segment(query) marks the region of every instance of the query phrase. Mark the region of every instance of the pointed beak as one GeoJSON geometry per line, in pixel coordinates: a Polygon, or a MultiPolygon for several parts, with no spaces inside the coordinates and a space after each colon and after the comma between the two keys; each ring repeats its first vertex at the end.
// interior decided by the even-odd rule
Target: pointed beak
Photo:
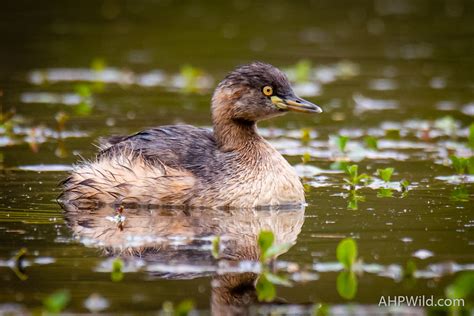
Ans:
{"type": "Polygon", "coordinates": [[[290,111],[306,113],[321,113],[322,109],[318,106],[308,101],[303,99],[296,96],[291,96],[283,98],[276,96],[272,96],[271,99],[272,103],[277,107],[282,110],[286,110],[290,111]]]}

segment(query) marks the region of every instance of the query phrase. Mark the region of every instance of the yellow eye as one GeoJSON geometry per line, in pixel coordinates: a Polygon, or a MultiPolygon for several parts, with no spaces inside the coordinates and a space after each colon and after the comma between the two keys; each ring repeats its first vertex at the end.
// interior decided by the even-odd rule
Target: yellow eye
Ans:
{"type": "Polygon", "coordinates": [[[271,96],[273,93],[273,88],[270,86],[265,86],[262,91],[263,91],[263,94],[267,96],[271,96]]]}

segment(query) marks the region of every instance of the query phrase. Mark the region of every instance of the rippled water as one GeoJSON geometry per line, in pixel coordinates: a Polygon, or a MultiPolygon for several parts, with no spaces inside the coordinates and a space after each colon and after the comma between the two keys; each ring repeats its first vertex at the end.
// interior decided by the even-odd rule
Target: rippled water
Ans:
{"type": "Polygon", "coordinates": [[[250,304],[250,312],[281,311],[309,314],[315,304],[329,304],[335,314],[353,309],[365,313],[387,312],[376,308],[381,295],[445,295],[445,288],[462,271],[474,269],[473,209],[473,175],[458,176],[451,166],[449,156],[473,157],[467,139],[474,114],[473,2],[469,1],[404,1],[376,0],[357,3],[337,2],[265,3],[230,2],[219,6],[148,1],[133,3],[118,1],[3,5],[0,15],[0,103],[3,115],[14,109],[14,117],[0,127],[0,267],[1,273],[0,310],[14,309],[20,312],[40,307],[45,296],[59,289],[68,289],[73,297],[67,311],[84,312],[105,299],[107,311],[151,312],[159,310],[165,301],[193,299],[201,312],[222,313],[228,304],[250,304]],[[261,133],[296,167],[306,185],[308,206],[303,210],[270,210],[234,212],[168,209],[124,209],[124,227],[117,227],[117,210],[104,208],[88,213],[70,209],[64,212],[55,200],[60,191],[58,184],[81,157],[92,158],[98,136],[130,133],[155,125],[181,123],[210,127],[209,102],[213,87],[233,66],[253,60],[263,60],[285,69],[299,94],[320,105],[325,113],[316,116],[290,115],[260,124],[261,133]],[[293,247],[279,258],[282,271],[298,267],[294,287],[278,287],[279,307],[258,304],[252,286],[259,268],[253,263],[259,253],[254,239],[262,228],[274,230],[278,241],[294,243],[293,247]],[[341,268],[336,259],[337,242],[351,235],[359,245],[358,291],[351,303],[339,295],[335,282],[341,268]],[[359,165],[359,171],[375,177],[373,183],[357,191],[365,197],[354,210],[344,173],[331,169],[333,162],[346,160],[359,165]],[[112,257],[120,254],[125,258],[124,280],[111,282],[112,257]],[[218,262],[211,254],[213,236],[222,234],[225,259],[218,262]],[[27,248],[23,272],[16,271],[12,259],[21,248],[27,248]],[[414,281],[403,280],[403,269],[411,258],[417,266],[414,281]],[[383,183],[376,174],[377,168],[396,168],[390,183],[383,183]],[[345,154],[338,151],[336,134],[349,137],[345,154]],[[377,139],[378,149],[370,149],[364,138],[369,135],[377,139]],[[393,188],[393,197],[378,197],[382,187],[393,188]],[[407,194],[398,184],[403,178],[410,182],[407,194]]]}

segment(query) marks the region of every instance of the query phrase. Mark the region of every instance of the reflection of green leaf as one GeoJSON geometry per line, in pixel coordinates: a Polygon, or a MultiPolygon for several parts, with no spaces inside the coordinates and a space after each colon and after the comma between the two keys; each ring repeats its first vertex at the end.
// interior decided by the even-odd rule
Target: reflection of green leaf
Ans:
{"type": "Polygon", "coordinates": [[[215,259],[217,259],[219,258],[220,248],[220,236],[216,236],[212,241],[212,254],[215,259]]]}
{"type": "Polygon", "coordinates": [[[372,150],[378,150],[378,142],[377,138],[373,137],[375,136],[368,136],[364,137],[364,141],[367,147],[372,150]]]}
{"type": "Polygon", "coordinates": [[[276,290],[274,284],[270,282],[267,278],[265,274],[261,274],[259,278],[256,285],[256,289],[258,298],[259,301],[263,301],[268,302],[272,301],[276,296],[276,290]]]}
{"type": "Polygon", "coordinates": [[[451,200],[459,202],[468,202],[469,200],[469,192],[464,184],[461,185],[456,187],[455,187],[453,191],[451,193],[451,200]]]}
{"type": "Polygon", "coordinates": [[[264,230],[260,232],[258,238],[258,244],[260,249],[260,253],[262,257],[273,244],[274,240],[274,236],[273,232],[264,230]]]}
{"type": "Polygon", "coordinates": [[[352,271],[341,271],[338,276],[337,279],[337,290],[340,296],[346,299],[350,300],[354,298],[357,292],[357,278],[354,272],[352,271]]]}
{"type": "Polygon", "coordinates": [[[304,164],[308,163],[311,159],[311,157],[309,153],[307,152],[305,152],[302,156],[302,161],[304,164]]]}
{"type": "Polygon", "coordinates": [[[358,202],[364,202],[365,200],[365,196],[361,195],[358,194],[356,190],[351,190],[349,196],[349,200],[347,208],[351,210],[357,210],[358,208],[358,202]]]}
{"type": "Polygon", "coordinates": [[[272,259],[278,255],[283,253],[287,251],[292,247],[291,243],[284,243],[280,244],[274,244],[263,253],[261,261],[265,261],[269,259],[272,259]]]}
{"type": "Polygon", "coordinates": [[[345,171],[347,169],[348,165],[349,164],[345,161],[335,161],[330,165],[330,169],[333,170],[340,170],[345,171]]]}
{"type": "Polygon", "coordinates": [[[45,310],[50,313],[58,313],[62,311],[66,307],[70,300],[70,293],[66,290],[59,290],[50,295],[43,300],[43,305],[45,310]]]}
{"type": "Polygon", "coordinates": [[[382,198],[393,197],[393,190],[389,188],[380,188],[377,193],[377,197],[382,198]]]}
{"type": "Polygon", "coordinates": [[[408,180],[404,179],[400,181],[400,185],[401,185],[402,192],[404,192],[408,191],[408,190],[410,183],[408,180]]]}
{"type": "Polygon", "coordinates": [[[415,274],[416,270],[417,272],[417,267],[415,263],[411,258],[407,263],[403,273],[403,276],[406,278],[413,278],[415,274]]]}
{"type": "Polygon", "coordinates": [[[89,98],[92,96],[92,91],[90,85],[86,84],[78,84],[74,86],[75,93],[79,95],[80,96],[82,100],[89,98]]]}
{"type": "Polygon", "coordinates": [[[286,286],[290,286],[292,285],[291,283],[286,277],[280,276],[279,275],[268,272],[267,272],[265,273],[264,273],[267,280],[271,282],[273,284],[286,286]]]}
{"type": "Polygon", "coordinates": [[[104,59],[102,58],[97,58],[99,57],[95,58],[94,58],[91,63],[91,69],[97,72],[99,72],[104,71],[106,67],[106,63],[104,59]]]}
{"type": "Polygon", "coordinates": [[[394,168],[386,168],[384,169],[377,169],[377,174],[381,177],[383,181],[388,182],[389,182],[394,171],[394,168]]]}
{"type": "Polygon", "coordinates": [[[116,258],[112,263],[112,268],[111,277],[112,281],[117,282],[121,281],[123,278],[124,277],[123,272],[124,263],[122,259],[118,258],[116,258]]]}
{"type": "Polygon", "coordinates": [[[449,285],[445,290],[445,293],[448,298],[455,299],[462,299],[467,297],[470,295],[474,294],[474,272],[471,271],[467,272],[463,272],[456,278],[454,282],[449,285]]]}
{"type": "Polygon", "coordinates": [[[179,303],[174,311],[174,316],[186,316],[194,309],[195,305],[193,300],[187,299],[188,300],[184,300],[179,303]]]}
{"type": "Polygon", "coordinates": [[[351,238],[345,238],[338,244],[336,252],[337,252],[337,258],[340,263],[344,265],[345,269],[346,269],[350,270],[355,261],[357,257],[357,245],[355,241],[351,238]]]}
{"type": "Polygon", "coordinates": [[[325,316],[329,315],[329,306],[325,304],[320,303],[315,305],[311,314],[313,316],[325,316]]]}
{"type": "Polygon", "coordinates": [[[92,106],[90,103],[84,102],[79,103],[74,109],[75,114],[81,116],[87,116],[91,114],[92,110],[92,106]]]}

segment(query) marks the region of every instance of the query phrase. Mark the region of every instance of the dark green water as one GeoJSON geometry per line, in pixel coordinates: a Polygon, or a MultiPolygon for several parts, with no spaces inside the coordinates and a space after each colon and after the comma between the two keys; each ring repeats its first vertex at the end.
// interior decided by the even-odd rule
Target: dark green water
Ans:
{"type": "MultiPolygon", "coordinates": [[[[238,1],[205,3],[161,1],[51,1],[44,3],[29,1],[3,3],[0,14],[0,102],[3,114],[15,108],[16,117],[0,130],[1,169],[0,176],[0,311],[15,303],[18,310],[40,308],[44,297],[59,289],[68,289],[73,297],[67,311],[87,312],[83,301],[96,292],[109,302],[108,312],[157,312],[165,301],[193,299],[201,312],[218,314],[226,303],[225,294],[216,289],[216,262],[210,257],[209,236],[222,233],[252,239],[260,228],[273,228],[282,240],[297,242],[280,260],[299,264],[306,271],[317,274],[317,280],[298,282],[292,287],[278,287],[279,300],[302,307],[315,303],[338,305],[347,312],[356,306],[377,305],[381,295],[420,295],[444,297],[445,289],[462,270],[474,270],[473,205],[473,176],[457,177],[447,157],[452,154],[470,158],[473,152],[467,145],[468,126],[474,121],[474,3],[470,1],[340,1],[262,2],[238,1]],[[65,170],[82,157],[93,158],[95,140],[102,135],[131,133],[155,125],[181,123],[210,127],[209,102],[214,85],[236,65],[259,59],[289,70],[302,58],[311,61],[310,75],[296,84],[301,94],[325,110],[318,116],[290,115],[260,124],[263,133],[305,176],[308,207],[303,211],[282,212],[195,214],[161,210],[126,213],[129,227],[102,240],[103,232],[116,229],[105,219],[115,213],[111,209],[90,217],[67,217],[55,200],[60,191],[58,184],[67,174],[65,170]],[[392,198],[379,198],[377,187],[358,190],[365,197],[356,210],[348,209],[348,192],[341,173],[330,172],[330,165],[341,156],[328,140],[330,135],[348,135],[347,155],[361,170],[373,176],[378,168],[394,167],[393,184],[406,178],[411,184],[406,197],[396,190],[392,198]],[[116,236],[141,236],[149,246],[168,233],[166,224],[188,223],[172,238],[187,237],[161,253],[147,255],[119,282],[110,281],[110,246],[131,242],[116,236]],[[350,302],[337,294],[336,246],[341,239],[351,236],[357,240],[362,266],[356,295],[350,302]],[[20,280],[7,263],[23,247],[27,248],[26,280],[20,280]],[[187,92],[182,67],[189,64],[202,70],[197,92],[187,92]],[[411,258],[418,268],[414,282],[400,280],[401,270],[411,258]],[[68,114],[62,140],[58,140],[56,114],[61,111],[68,114]],[[378,150],[370,152],[362,139],[369,134],[378,139],[378,150]],[[87,84],[92,96],[80,100],[78,83],[87,84]],[[302,128],[312,131],[309,143],[301,141],[302,128]],[[464,192],[463,202],[452,198],[456,189],[464,192]],[[310,153],[311,161],[303,166],[301,162],[303,154],[310,153]],[[92,108],[81,111],[80,103],[85,100],[92,108]]],[[[239,259],[253,259],[245,251],[239,259]]]]}

